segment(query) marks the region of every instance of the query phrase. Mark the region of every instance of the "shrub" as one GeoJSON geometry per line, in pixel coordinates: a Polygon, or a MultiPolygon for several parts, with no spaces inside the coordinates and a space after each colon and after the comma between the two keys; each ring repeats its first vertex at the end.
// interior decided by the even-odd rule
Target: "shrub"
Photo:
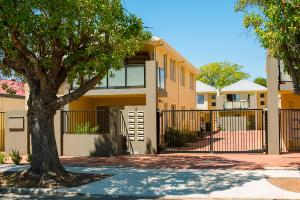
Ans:
{"type": "Polygon", "coordinates": [[[1,152],[0,153],[0,164],[4,164],[6,162],[7,158],[6,154],[1,152]]]}
{"type": "Polygon", "coordinates": [[[31,153],[27,155],[27,160],[26,160],[31,166],[32,162],[32,154],[31,153]]]}
{"type": "Polygon", "coordinates": [[[177,147],[184,146],[188,143],[193,143],[199,141],[198,132],[186,130],[182,130],[182,131],[169,127],[166,131],[164,138],[165,145],[168,147],[177,147]]]}
{"type": "Polygon", "coordinates": [[[79,123],[75,128],[75,133],[80,134],[93,134],[98,132],[99,128],[99,126],[95,126],[93,127],[91,122],[86,122],[88,123],[79,123]]]}
{"type": "Polygon", "coordinates": [[[11,159],[13,162],[13,163],[17,165],[21,163],[19,162],[23,159],[22,158],[19,151],[15,149],[12,149],[10,155],[11,159]]]}
{"type": "Polygon", "coordinates": [[[180,131],[176,129],[172,128],[168,128],[166,131],[166,132],[164,136],[164,141],[167,147],[171,147],[182,146],[184,145],[183,137],[180,131]]]}

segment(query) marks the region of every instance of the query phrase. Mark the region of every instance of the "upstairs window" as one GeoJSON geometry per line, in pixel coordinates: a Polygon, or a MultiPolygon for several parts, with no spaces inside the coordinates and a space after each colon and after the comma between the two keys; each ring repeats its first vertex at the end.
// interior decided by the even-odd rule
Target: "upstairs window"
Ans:
{"type": "Polygon", "coordinates": [[[230,102],[235,101],[240,101],[240,95],[238,94],[227,94],[227,101],[232,101],[230,102]]]}
{"type": "Polygon", "coordinates": [[[186,68],[182,67],[180,69],[180,81],[182,86],[185,86],[185,69],[186,68]]]}
{"type": "Polygon", "coordinates": [[[190,73],[190,89],[193,90],[194,90],[195,86],[195,81],[194,74],[190,73]]]}
{"type": "Polygon", "coordinates": [[[157,77],[157,83],[158,89],[163,89],[161,90],[165,89],[165,73],[164,69],[163,69],[159,67],[158,66],[157,74],[158,72],[157,77]]]}
{"type": "Polygon", "coordinates": [[[167,73],[168,69],[167,65],[168,63],[167,58],[167,54],[164,54],[163,57],[163,63],[165,74],[166,79],[167,77],[167,73]]]}
{"type": "Polygon", "coordinates": [[[176,81],[176,70],[175,61],[176,60],[170,59],[170,78],[172,81],[176,81]]]}

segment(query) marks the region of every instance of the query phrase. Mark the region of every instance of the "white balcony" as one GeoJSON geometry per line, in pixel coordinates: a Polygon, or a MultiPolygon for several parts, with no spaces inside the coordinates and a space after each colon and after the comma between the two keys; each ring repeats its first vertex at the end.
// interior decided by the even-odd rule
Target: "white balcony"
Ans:
{"type": "Polygon", "coordinates": [[[223,109],[249,109],[250,107],[250,103],[247,101],[224,101],[223,107],[225,108],[223,109]]]}

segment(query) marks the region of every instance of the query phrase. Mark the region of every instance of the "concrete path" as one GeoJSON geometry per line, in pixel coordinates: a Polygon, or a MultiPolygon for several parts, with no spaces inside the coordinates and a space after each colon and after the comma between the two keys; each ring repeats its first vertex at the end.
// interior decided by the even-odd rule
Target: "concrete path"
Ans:
{"type": "MultiPolygon", "coordinates": [[[[155,198],[239,198],[270,199],[300,199],[300,193],[289,192],[272,185],[266,179],[266,177],[300,177],[300,171],[296,170],[237,170],[205,169],[139,169],[131,167],[83,167],[69,166],[67,169],[74,172],[89,173],[113,174],[113,176],[104,180],[85,185],[80,187],[56,190],[40,189],[30,190],[30,192],[45,192],[50,194],[59,193],[79,193],[92,195],[116,197],[122,197],[126,199],[155,198]]],[[[26,166],[0,165],[0,171],[13,170],[20,170],[26,168],[26,166]]]]}

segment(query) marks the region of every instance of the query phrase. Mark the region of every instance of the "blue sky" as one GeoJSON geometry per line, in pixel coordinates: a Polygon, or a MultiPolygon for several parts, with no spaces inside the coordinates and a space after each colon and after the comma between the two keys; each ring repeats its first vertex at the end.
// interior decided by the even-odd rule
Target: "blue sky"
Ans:
{"type": "Polygon", "coordinates": [[[266,77],[265,68],[265,56],[266,52],[260,45],[255,36],[242,26],[242,14],[234,12],[234,6],[235,0],[123,0],[128,11],[134,13],[143,19],[145,26],[151,27],[150,31],[155,35],[164,39],[192,63],[197,67],[213,62],[220,61],[227,61],[239,64],[245,67],[243,70],[251,75],[251,79],[260,76],[266,77]]]}

